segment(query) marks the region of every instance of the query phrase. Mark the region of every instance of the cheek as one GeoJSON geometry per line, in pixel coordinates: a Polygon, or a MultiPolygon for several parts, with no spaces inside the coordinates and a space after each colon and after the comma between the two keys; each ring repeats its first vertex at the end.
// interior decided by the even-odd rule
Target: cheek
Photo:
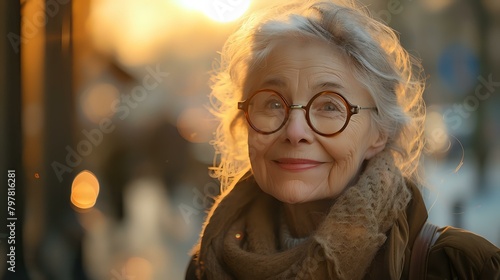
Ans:
{"type": "MultiPolygon", "coordinates": [[[[266,152],[272,144],[274,140],[273,135],[266,135],[260,134],[252,130],[250,130],[248,134],[248,148],[250,160],[252,164],[256,161],[264,158],[266,152]]],[[[256,166],[251,166],[254,167],[256,166]]]]}
{"type": "Polygon", "coordinates": [[[249,156],[252,172],[256,181],[261,189],[265,192],[269,192],[268,191],[267,187],[273,185],[271,182],[274,176],[270,176],[266,163],[266,155],[269,150],[274,142],[274,138],[273,135],[262,135],[253,131],[249,132],[248,141],[249,156]]]}
{"type": "Polygon", "coordinates": [[[346,129],[342,133],[335,137],[330,139],[325,139],[323,146],[337,164],[342,166],[336,166],[339,168],[350,169],[359,166],[364,159],[364,155],[371,137],[370,136],[368,127],[362,123],[351,121],[346,129]]]}
{"type": "Polygon", "coordinates": [[[363,154],[369,146],[372,140],[372,132],[371,127],[367,124],[369,124],[369,120],[362,121],[364,122],[358,121],[351,121],[350,125],[350,130],[346,132],[346,138],[349,139],[348,143],[346,144],[351,150],[357,154],[363,154]]]}
{"type": "Polygon", "coordinates": [[[329,197],[336,197],[348,186],[354,182],[363,160],[360,144],[358,140],[354,138],[351,138],[355,136],[346,134],[340,139],[336,139],[330,146],[325,148],[332,158],[332,163],[328,171],[328,180],[327,178],[328,194],[329,197]]]}
{"type": "Polygon", "coordinates": [[[332,157],[334,161],[338,163],[352,160],[352,158],[360,149],[358,141],[354,135],[343,135],[335,139],[328,139],[329,141],[328,143],[323,145],[328,154],[332,157]]]}

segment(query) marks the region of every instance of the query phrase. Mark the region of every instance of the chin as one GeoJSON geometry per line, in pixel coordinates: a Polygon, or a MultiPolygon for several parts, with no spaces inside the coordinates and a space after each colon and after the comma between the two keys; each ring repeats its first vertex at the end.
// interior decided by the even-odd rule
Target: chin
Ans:
{"type": "Polygon", "coordinates": [[[287,204],[293,204],[291,205],[303,203],[303,198],[295,197],[288,197],[284,199],[276,198],[280,201],[287,204]]]}
{"type": "Polygon", "coordinates": [[[280,201],[284,203],[291,204],[298,204],[308,202],[315,200],[314,193],[318,189],[313,185],[307,184],[302,180],[293,179],[291,180],[282,180],[273,182],[269,184],[259,184],[259,180],[257,180],[258,185],[261,186],[261,190],[271,196],[280,201]]]}
{"type": "Polygon", "coordinates": [[[291,192],[286,194],[277,194],[279,195],[269,194],[278,200],[284,203],[289,204],[299,204],[307,202],[311,200],[311,197],[308,197],[302,194],[301,194],[299,190],[295,190],[291,192]]]}

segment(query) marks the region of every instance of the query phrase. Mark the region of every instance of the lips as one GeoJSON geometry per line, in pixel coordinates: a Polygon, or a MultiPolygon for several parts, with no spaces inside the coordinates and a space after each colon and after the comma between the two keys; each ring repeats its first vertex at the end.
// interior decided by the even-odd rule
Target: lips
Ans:
{"type": "Polygon", "coordinates": [[[323,162],[308,159],[296,158],[280,158],[272,161],[277,164],[279,167],[285,170],[292,171],[303,171],[311,169],[323,164],[323,162]]]}

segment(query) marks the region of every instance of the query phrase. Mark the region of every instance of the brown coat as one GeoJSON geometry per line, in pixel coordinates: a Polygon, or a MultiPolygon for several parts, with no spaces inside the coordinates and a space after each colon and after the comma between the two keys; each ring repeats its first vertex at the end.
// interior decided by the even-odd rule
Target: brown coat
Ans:
{"type": "MultiPolygon", "coordinates": [[[[427,279],[500,279],[500,249],[496,247],[483,238],[470,232],[452,227],[444,227],[439,230],[440,236],[431,248],[427,262],[427,279]]],[[[393,269],[397,258],[404,257],[403,279],[408,279],[411,253],[414,241],[427,219],[427,212],[422,198],[418,189],[412,186],[413,198],[407,208],[405,215],[399,218],[388,234],[387,240],[377,254],[367,272],[365,279],[396,279],[399,277],[394,273],[399,269],[393,269]],[[395,256],[393,249],[401,238],[400,233],[409,234],[409,240],[405,250],[404,256],[395,256]],[[399,226],[399,230],[393,229],[399,226]]],[[[195,279],[196,263],[191,260],[186,275],[186,279],[195,279]]]]}
{"type": "MultiPolygon", "coordinates": [[[[500,279],[500,249],[496,247],[483,238],[475,234],[461,229],[450,227],[439,228],[440,236],[431,248],[427,262],[427,275],[426,279],[500,279]]],[[[412,187],[413,198],[407,208],[406,217],[409,227],[409,244],[405,251],[405,261],[402,279],[408,279],[410,262],[410,257],[412,250],[413,244],[420,230],[427,219],[427,212],[422,198],[419,191],[414,187],[412,187]]],[[[396,279],[391,275],[390,266],[390,260],[394,257],[391,253],[392,240],[399,237],[393,235],[391,230],[389,237],[374,259],[365,279],[396,279]]]]}

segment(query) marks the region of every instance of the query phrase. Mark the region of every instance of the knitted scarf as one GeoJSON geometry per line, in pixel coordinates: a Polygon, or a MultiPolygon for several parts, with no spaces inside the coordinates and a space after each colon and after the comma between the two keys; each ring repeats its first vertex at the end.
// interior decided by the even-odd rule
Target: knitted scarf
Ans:
{"type": "MultiPolygon", "coordinates": [[[[355,185],[349,187],[335,200],[328,213],[313,235],[293,248],[287,249],[280,245],[281,220],[279,216],[280,202],[267,194],[263,193],[252,178],[240,181],[230,192],[221,196],[213,207],[207,219],[200,242],[195,248],[198,258],[198,278],[211,279],[362,279],[376,254],[387,238],[386,233],[390,230],[396,219],[405,209],[411,198],[411,194],[399,169],[395,165],[391,151],[385,150],[370,160],[355,185]]],[[[404,246],[400,246],[397,255],[403,255],[404,246]]],[[[395,267],[403,267],[403,259],[400,264],[395,267]]]]}

